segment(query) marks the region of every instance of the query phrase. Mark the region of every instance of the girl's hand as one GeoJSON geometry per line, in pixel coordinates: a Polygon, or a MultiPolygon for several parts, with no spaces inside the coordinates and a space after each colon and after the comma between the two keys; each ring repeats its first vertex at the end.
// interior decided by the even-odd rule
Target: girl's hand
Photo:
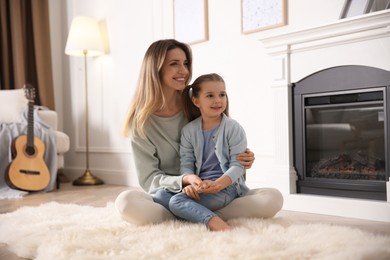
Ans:
{"type": "Polygon", "coordinates": [[[189,185],[185,187],[182,190],[182,192],[186,194],[189,197],[195,200],[199,200],[200,199],[197,189],[197,185],[189,185]]]}
{"type": "Polygon", "coordinates": [[[202,180],[202,182],[200,182],[197,186],[197,190],[200,191],[208,188],[213,185],[213,182],[210,180],[202,180]]]}
{"type": "Polygon", "coordinates": [[[245,152],[241,154],[237,155],[236,159],[240,161],[241,165],[243,165],[245,169],[250,169],[255,159],[255,158],[254,154],[248,147],[245,152]]]}
{"type": "Polygon", "coordinates": [[[216,193],[220,191],[223,187],[219,184],[216,182],[209,180],[203,180],[202,183],[197,186],[197,191],[199,194],[202,193],[216,193]]]}

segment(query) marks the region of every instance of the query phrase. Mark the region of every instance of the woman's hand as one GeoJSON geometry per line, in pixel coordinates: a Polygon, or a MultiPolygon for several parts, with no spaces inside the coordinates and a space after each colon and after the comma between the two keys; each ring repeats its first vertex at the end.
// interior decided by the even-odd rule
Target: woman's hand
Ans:
{"type": "Polygon", "coordinates": [[[184,193],[191,198],[195,200],[199,200],[200,199],[199,195],[197,191],[198,187],[202,182],[202,180],[197,175],[193,174],[188,174],[190,175],[185,175],[182,180],[182,185],[186,187],[182,188],[182,192],[184,193]]]}
{"type": "Polygon", "coordinates": [[[251,168],[253,163],[255,159],[254,153],[248,148],[247,148],[245,152],[241,154],[237,155],[236,159],[240,161],[241,165],[243,165],[245,169],[249,169],[251,168]]]}
{"type": "Polygon", "coordinates": [[[200,200],[199,194],[197,190],[197,185],[188,185],[182,189],[182,192],[186,194],[189,197],[195,200],[200,200]]]}
{"type": "Polygon", "coordinates": [[[183,186],[187,185],[191,185],[193,184],[198,185],[203,181],[199,178],[200,177],[194,174],[188,174],[190,175],[185,175],[182,180],[182,182],[183,186]]]}

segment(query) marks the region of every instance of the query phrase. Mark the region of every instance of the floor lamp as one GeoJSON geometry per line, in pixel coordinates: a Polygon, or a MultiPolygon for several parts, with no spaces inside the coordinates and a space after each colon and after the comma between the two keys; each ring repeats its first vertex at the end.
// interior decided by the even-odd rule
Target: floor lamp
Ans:
{"type": "Polygon", "coordinates": [[[85,88],[85,114],[86,118],[85,122],[86,140],[86,169],[83,175],[74,181],[73,180],[73,185],[96,185],[103,184],[104,182],[92,174],[89,168],[89,142],[88,109],[88,88],[87,65],[87,56],[96,56],[104,54],[103,44],[98,22],[95,18],[83,16],[78,16],[73,19],[70,29],[66,45],[65,52],[67,55],[76,56],[84,56],[85,88]]]}

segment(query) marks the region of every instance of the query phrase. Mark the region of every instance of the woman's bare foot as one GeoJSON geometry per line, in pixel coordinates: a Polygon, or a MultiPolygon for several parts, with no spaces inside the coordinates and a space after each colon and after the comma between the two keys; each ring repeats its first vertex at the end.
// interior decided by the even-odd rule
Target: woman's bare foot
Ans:
{"type": "Polygon", "coordinates": [[[228,224],[219,217],[217,216],[213,216],[209,221],[207,227],[212,231],[223,231],[230,230],[231,228],[228,224]]]}

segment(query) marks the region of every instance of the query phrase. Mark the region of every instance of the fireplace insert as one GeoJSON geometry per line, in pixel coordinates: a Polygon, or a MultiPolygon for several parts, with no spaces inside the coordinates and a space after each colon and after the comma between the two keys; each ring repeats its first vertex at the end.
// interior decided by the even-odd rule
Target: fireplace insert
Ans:
{"type": "Polygon", "coordinates": [[[389,128],[390,106],[387,102],[390,98],[390,72],[372,67],[351,65],[347,66],[332,67],[315,73],[293,84],[293,109],[294,149],[294,165],[298,173],[297,190],[300,193],[381,200],[386,200],[386,183],[389,179],[389,128]]]}

